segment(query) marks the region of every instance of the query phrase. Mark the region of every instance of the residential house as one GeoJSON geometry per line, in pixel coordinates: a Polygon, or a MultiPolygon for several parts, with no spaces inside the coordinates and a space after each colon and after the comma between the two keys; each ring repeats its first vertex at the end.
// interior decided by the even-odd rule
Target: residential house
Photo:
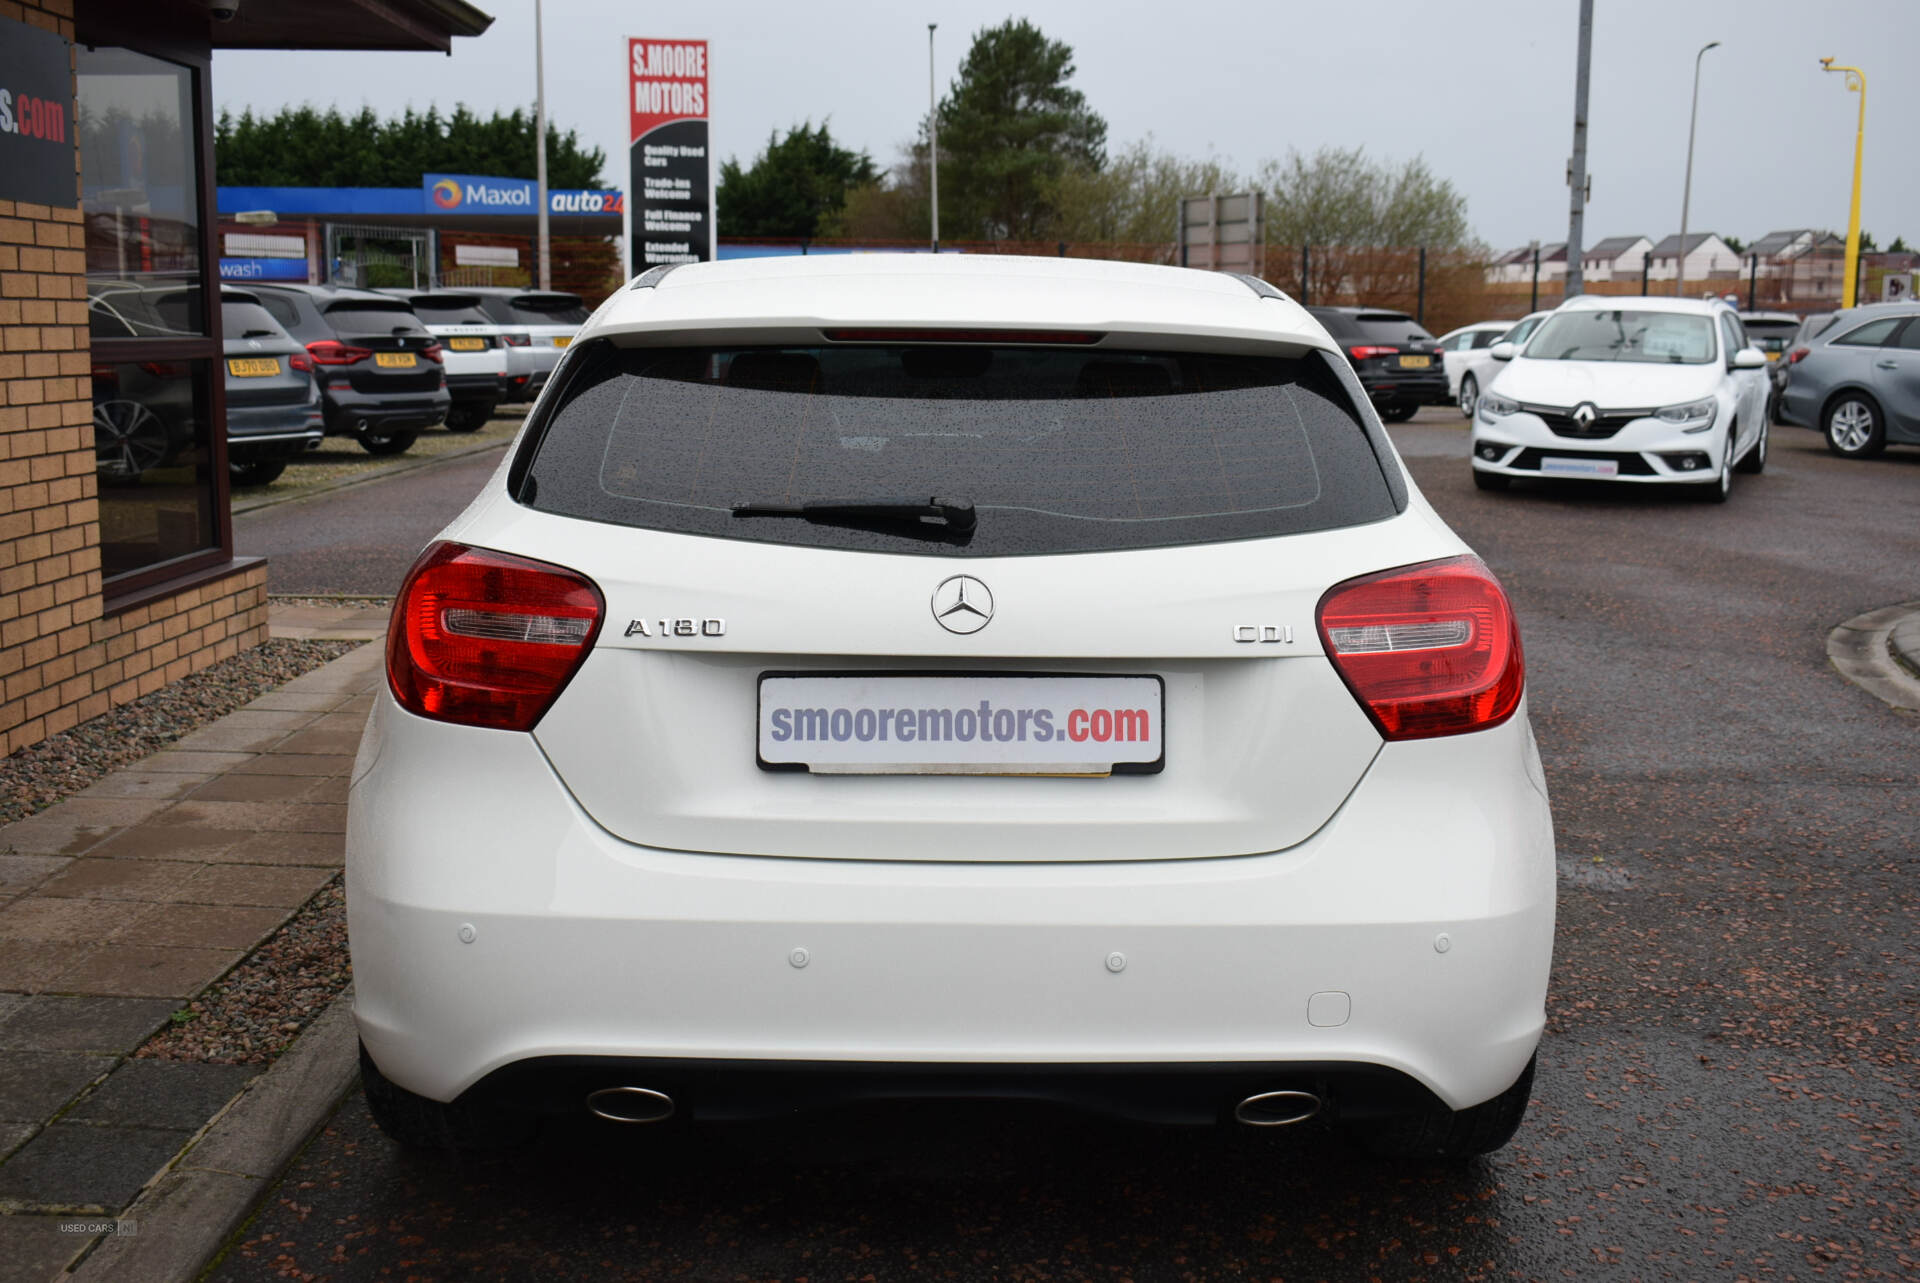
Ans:
{"type": "Polygon", "coordinates": [[[1649,238],[1637,235],[1612,237],[1601,240],[1583,253],[1583,278],[1588,281],[1608,281],[1616,279],[1638,279],[1642,271],[1647,255],[1653,246],[1649,238]]]}
{"type": "MultiPolygon", "coordinates": [[[[1715,273],[1727,277],[1737,275],[1741,270],[1744,259],[1714,232],[1687,233],[1684,255],[1685,279],[1689,281],[1703,281],[1715,273]]],[[[1678,235],[1670,235],[1650,249],[1648,275],[1652,281],[1673,281],[1679,269],[1680,239],[1678,235]]]]}

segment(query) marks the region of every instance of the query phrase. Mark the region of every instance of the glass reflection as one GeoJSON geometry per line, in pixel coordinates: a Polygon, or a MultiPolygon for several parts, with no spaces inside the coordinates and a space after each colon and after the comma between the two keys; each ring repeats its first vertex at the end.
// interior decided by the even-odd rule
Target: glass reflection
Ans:
{"type": "Polygon", "coordinates": [[[204,393],[208,361],[103,362],[97,359],[92,368],[93,420],[100,505],[102,570],[108,577],[153,565],[211,547],[214,542],[204,393]]]}

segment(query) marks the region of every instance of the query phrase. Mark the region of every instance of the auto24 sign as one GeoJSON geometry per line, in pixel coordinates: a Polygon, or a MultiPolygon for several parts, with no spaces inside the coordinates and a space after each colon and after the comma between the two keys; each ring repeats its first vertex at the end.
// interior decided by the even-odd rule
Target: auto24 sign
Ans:
{"type": "Polygon", "coordinates": [[[7,19],[0,19],[0,198],[68,208],[77,203],[73,129],[73,81],[70,43],[54,34],[7,19]]]}
{"type": "Polygon", "coordinates": [[[715,257],[708,113],[708,47],[705,41],[629,38],[630,179],[629,192],[632,208],[630,259],[634,274],[662,264],[710,261],[715,257]]]}

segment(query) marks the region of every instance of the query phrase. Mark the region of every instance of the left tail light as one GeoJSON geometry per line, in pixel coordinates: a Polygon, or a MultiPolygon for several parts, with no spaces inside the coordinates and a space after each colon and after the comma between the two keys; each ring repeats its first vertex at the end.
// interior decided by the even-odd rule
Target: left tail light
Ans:
{"type": "Polygon", "coordinates": [[[1517,625],[1507,595],[1487,567],[1476,557],[1463,556],[1356,578],[1334,586],[1322,598],[1316,615],[1326,653],[1347,685],[1387,740],[1419,739],[1491,728],[1509,719],[1518,706],[1524,689],[1524,659],[1517,625]]]}
{"type": "Polygon", "coordinates": [[[390,619],[387,659],[389,686],[400,706],[422,717],[465,725],[517,731],[530,731],[564,689],[591,650],[604,615],[604,598],[592,580],[565,567],[454,543],[431,544],[410,570],[390,619]]]}
{"type": "Polygon", "coordinates": [[[1399,354],[1400,350],[1397,346],[1372,345],[1356,345],[1348,347],[1348,351],[1352,360],[1357,361],[1378,357],[1394,356],[1399,354]]]}

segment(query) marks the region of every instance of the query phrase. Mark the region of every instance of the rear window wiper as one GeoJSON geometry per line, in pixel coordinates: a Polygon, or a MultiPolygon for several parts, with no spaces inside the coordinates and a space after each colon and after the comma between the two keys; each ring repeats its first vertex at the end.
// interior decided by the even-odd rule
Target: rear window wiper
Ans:
{"type": "Polygon", "coordinates": [[[932,538],[971,536],[977,522],[972,501],[961,499],[944,499],[936,496],[925,500],[905,498],[807,500],[799,503],[772,501],[735,502],[730,510],[734,517],[777,517],[796,518],[815,524],[862,526],[869,523],[900,524],[905,532],[932,538]]]}

